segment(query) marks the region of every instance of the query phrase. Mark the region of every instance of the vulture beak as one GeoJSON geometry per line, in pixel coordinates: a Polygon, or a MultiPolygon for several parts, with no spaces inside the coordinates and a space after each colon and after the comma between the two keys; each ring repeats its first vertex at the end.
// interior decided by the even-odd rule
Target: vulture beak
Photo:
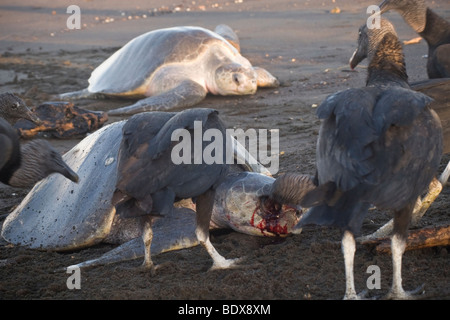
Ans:
{"type": "Polygon", "coordinates": [[[357,49],[356,49],[350,59],[349,62],[351,69],[354,70],[354,69],[361,61],[365,59],[365,56],[359,52],[361,51],[357,49]]]}
{"type": "Polygon", "coordinates": [[[79,179],[79,177],[63,160],[63,159],[58,157],[58,158],[53,159],[53,167],[54,171],[59,173],[66,177],[68,179],[76,183],[78,183],[79,179]]]}
{"type": "Polygon", "coordinates": [[[37,125],[40,125],[42,122],[35,114],[28,109],[26,113],[23,115],[23,119],[25,119],[30,121],[37,125]]]}

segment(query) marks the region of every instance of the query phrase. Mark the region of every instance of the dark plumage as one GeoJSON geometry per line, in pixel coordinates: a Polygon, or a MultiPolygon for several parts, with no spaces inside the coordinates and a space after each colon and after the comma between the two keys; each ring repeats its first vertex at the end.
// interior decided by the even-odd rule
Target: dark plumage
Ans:
{"type": "Polygon", "coordinates": [[[226,260],[216,252],[209,240],[209,226],[215,189],[227,173],[227,166],[225,162],[225,128],[216,111],[211,109],[190,109],[177,113],[157,112],[143,113],[136,115],[129,119],[123,129],[123,139],[120,147],[118,169],[119,176],[112,202],[125,216],[130,217],[142,216],[144,221],[143,239],[146,246],[144,266],[151,269],[153,273],[155,268],[151,260],[150,249],[152,235],[151,226],[151,218],[155,215],[164,215],[172,211],[174,200],[197,197],[197,226],[196,233],[199,240],[206,248],[214,261],[214,267],[225,267],[230,265],[230,261],[226,260]],[[200,147],[201,154],[211,142],[204,142],[196,147],[195,134],[202,134],[197,138],[202,139],[204,132],[209,129],[214,129],[222,135],[224,141],[218,141],[218,147],[224,151],[220,163],[205,164],[205,159],[199,164],[195,164],[194,158],[200,155],[196,148],[200,147]],[[182,144],[189,145],[192,154],[187,156],[192,164],[174,164],[172,156],[173,148],[182,144]],[[186,137],[182,137],[179,143],[171,141],[173,132],[178,129],[187,129],[192,141],[186,144],[186,137]],[[201,131],[194,131],[194,121],[201,121],[201,131]]]}
{"type": "Polygon", "coordinates": [[[18,136],[13,127],[5,120],[0,117],[0,182],[16,187],[30,187],[42,179],[53,173],[59,173],[63,175],[74,182],[78,182],[78,177],[67,165],[63,160],[60,154],[45,140],[35,140],[25,144],[21,149],[18,136]]]}
{"type": "Polygon", "coordinates": [[[440,118],[443,130],[443,153],[445,154],[450,153],[450,78],[444,78],[440,79],[431,79],[413,83],[411,83],[411,88],[428,96],[432,98],[433,100],[430,106],[437,114],[440,118]]]}
{"type": "Polygon", "coordinates": [[[278,203],[285,203],[299,205],[305,208],[309,208],[313,206],[324,204],[326,199],[333,196],[336,192],[336,185],[333,183],[328,183],[318,186],[317,177],[314,177],[307,175],[291,173],[286,173],[277,178],[271,186],[270,197],[278,203]]]}
{"type": "Polygon", "coordinates": [[[14,125],[18,120],[23,119],[29,120],[35,123],[39,122],[39,120],[28,108],[22,100],[13,94],[9,93],[0,94],[0,117],[7,121],[9,124],[14,125]]]}
{"type": "Polygon", "coordinates": [[[381,209],[392,210],[394,214],[394,234],[392,238],[392,245],[394,272],[390,298],[407,298],[408,294],[403,290],[401,282],[401,257],[405,247],[408,227],[412,211],[417,198],[427,187],[437,171],[442,153],[442,131],[439,118],[429,107],[432,98],[410,89],[407,78],[401,44],[398,40],[393,26],[386,20],[382,18],[381,29],[369,29],[364,25],[360,30],[358,48],[350,61],[355,65],[367,56],[370,60],[366,87],[341,91],[330,96],[317,108],[317,116],[323,120],[320,130],[317,146],[317,174],[316,179],[319,189],[326,187],[323,203],[311,208],[302,218],[298,227],[310,224],[337,226],[345,230],[342,242],[346,271],[346,291],[345,298],[357,298],[353,278],[353,263],[355,247],[354,234],[359,233],[364,218],[370,205],[374,205],[381,209]]]}
{"type": "Polygon", "coordinates": [[[407,23],[422,37],[426,40],[429,48],[427,66],[427,70],[429,78],[439,78],[450,77],[450,23],[435,13],[434,11],[427,7],[424,0],[384,0],[380,6],[381,13],[391,10],[399,12],[407,23]]]}
{"type": "MultiPolygon", "coordinates": [[[[445,154],[450,152],[450,100],[448,97],[448,92],[450,92],[450,78],[443,78],[439,79],[430,79],[418,82],[411,83],[411,88],[417,91],[425,94],[429,96],[434,100],[428,106],[436,112],[441,122],[443,135],[443,153],[445,154]]],[[[431,205],[439,195],[448,180],[450,173],[450,161],[446,168],[441,174],[438,179],[434,178],[430,184],[427,194],[417,201],[416,205],[412,214],[411,223],[412,226],[416,226],[431,205]]],[[[377,239],[389,236],[393,229],[393,220],[391,220],[372,234],[361,237],[361,241],[377,239]]]]}

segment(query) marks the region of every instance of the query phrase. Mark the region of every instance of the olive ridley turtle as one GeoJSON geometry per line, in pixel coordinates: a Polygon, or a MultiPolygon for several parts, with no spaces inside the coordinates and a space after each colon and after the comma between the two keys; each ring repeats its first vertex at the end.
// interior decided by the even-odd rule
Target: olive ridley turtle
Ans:
{"type": "MultiPolygon", "coordinates": [[[[84,248],[100,243],[121,244],[117,248],[97,259],[82,263],[77,266],[83,267],[132,259],[144,256],[144,248],[137,219],[125,219],[118,214],[111,202],[111,195],[115,192],[117,177],[117,160],[122,137],[122,129],[126,121],[120,121],[108,125],[88,136],[63,156],[64,160],[76,171],[80,178],[79,184],[74,184],[57,175],[51,176],[37,184],[24,199],[20,205],[6,218],[2,230],[2,237],[10,243],[36,249],[59,251],[67,251],[84,248]]],[[[217,187],[210,227],[230,228],[243,233],[259,236],[284,236],[290,233],[301,217],[302,209],[274,203],[269,199],[270,188],[275,179],[269,176],[269,171],[261,165],[236,141],[235,148],[237,163],[241,163],[246,158],[245,169],[256,172],[244,171],[240,165],[235,164],[225,180],[217,187]]],[[[195,214],[191,201],[184,207],[178,208],[171,214],[157,219],[153,225],[154,235],[151,249],[152,255],[168,251],[191,247],[199,244],[195,232],[195,214]],[[179,214],[181,209],[185,214],[179,214]]]]}
{"type": "Polygon", "coordinates": [[[134,38],[108,58],[93,71],[89,80],[89,87],[80,91],[66,93],[59,95],[59,99],[95,98],[111,96],[142,99],[131,105],[108,111],[110,115],[130,115],[145,111],[165,110],[183,107],[191,107],[204,99],[208,93],[219,95],[243,95],[254,94],[258,87],[278,87],[279,81],[263,68],[255,67],[244,57],[239,52],[239,39],[230,27],[222,24],[216,27],[215,32],[201,27],[189,26],[183,26],[154,30],[134,38]]]}

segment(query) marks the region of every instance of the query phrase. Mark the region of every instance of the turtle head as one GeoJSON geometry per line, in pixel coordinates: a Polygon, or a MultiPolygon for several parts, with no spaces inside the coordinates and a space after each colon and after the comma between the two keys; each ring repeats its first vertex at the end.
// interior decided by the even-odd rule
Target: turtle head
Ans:
{"type": "MultiPolygon", "coordinates": [[[[261,196],[259,199],[259,204],[254,211],[251,222],[255,229],[255,235],[259,231],[262,235],[269,236],[286,236],[294,231],[304,212],[301,206],[297,205],[298,206],[283,204],[275,200],[268,196],[261,196]]],[[[300,231],[295,231],[297,233],[300,231]]]]}
{"type": "Polygon", "coordinates": [[[294,228],[298,223],[303,213],[303,209],[299,206],[292,206],[278,202],[270,197],[271,188],[274,182],[273,178],[257,172],[242,172],[238,174],[230,174],[216,191],[216,197],[221,197],[225,199],[223,202],[224,207],[223,210],[218,210],[214,222],[228,221],[228,226],[243,233],[259,236],[287,236],[294,228]]]}
{"type": "Polygon", "coordinates": [[[254,94],[257,89],[257,75],[253,68],[249,68],[238,64],[233,63],[231,64],[223,65],[216,69],[215,74],[215,90],[212,90],[214,93],[222,95],[243,95],[254,94]]]}

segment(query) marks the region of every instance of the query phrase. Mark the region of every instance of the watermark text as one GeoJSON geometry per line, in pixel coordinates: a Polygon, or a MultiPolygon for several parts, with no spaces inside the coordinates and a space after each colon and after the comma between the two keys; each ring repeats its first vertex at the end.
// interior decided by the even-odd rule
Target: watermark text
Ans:
{"type": "Polygon", "coordinates": [[[226,129],[225,138],[220,130],[212,128],[208,129],[203,132],[201,121],[194,121],[194,128],[193,132],[186,129],[178,129],[174,130],[171,136],[171,141],[175,142],[179,142],[172,148],[171,157],[172,162],[177,165],[184,164],[245,164],[256,165],[258,162],[267,167],[271,174],[277,173],[279,168],[279,129],[274,129],[270,130],[264,129],[248,129],[245,131],[242,129],[226,129]],[[248,151],[240,157],[236,157],[237,144],[244,146],[248,151]],[[204,142],[211,142],[204,147],[204,142]],[[270,144],[268,137],[270,132],[270,144]]]}
{"type": "Polygon", "coordinates": [[[381,27],[380,7],[376,5],[372,5],[368,6],[366,13],[370,15],[366,23],[368,29],[380,29],[381,27]]]}
{"type": "Polygon", "coordinates": [[[66,273],[71,274],[68,278],[66,282],[67,288],[70,290],[77,289],[81,289],[81,272],[79,267],[68,267],[66,271],[66,273]]]}
{"type": "Polygon", "coordinates": [[[66,24],[67,28],[71,30],[76,29],[81,29],[81,10],[79,6],[75,5],[70,5],[69,7],[68,5],[66,12],[67,14],[71,14],[68,18],[66,22],[66,24]]]}

